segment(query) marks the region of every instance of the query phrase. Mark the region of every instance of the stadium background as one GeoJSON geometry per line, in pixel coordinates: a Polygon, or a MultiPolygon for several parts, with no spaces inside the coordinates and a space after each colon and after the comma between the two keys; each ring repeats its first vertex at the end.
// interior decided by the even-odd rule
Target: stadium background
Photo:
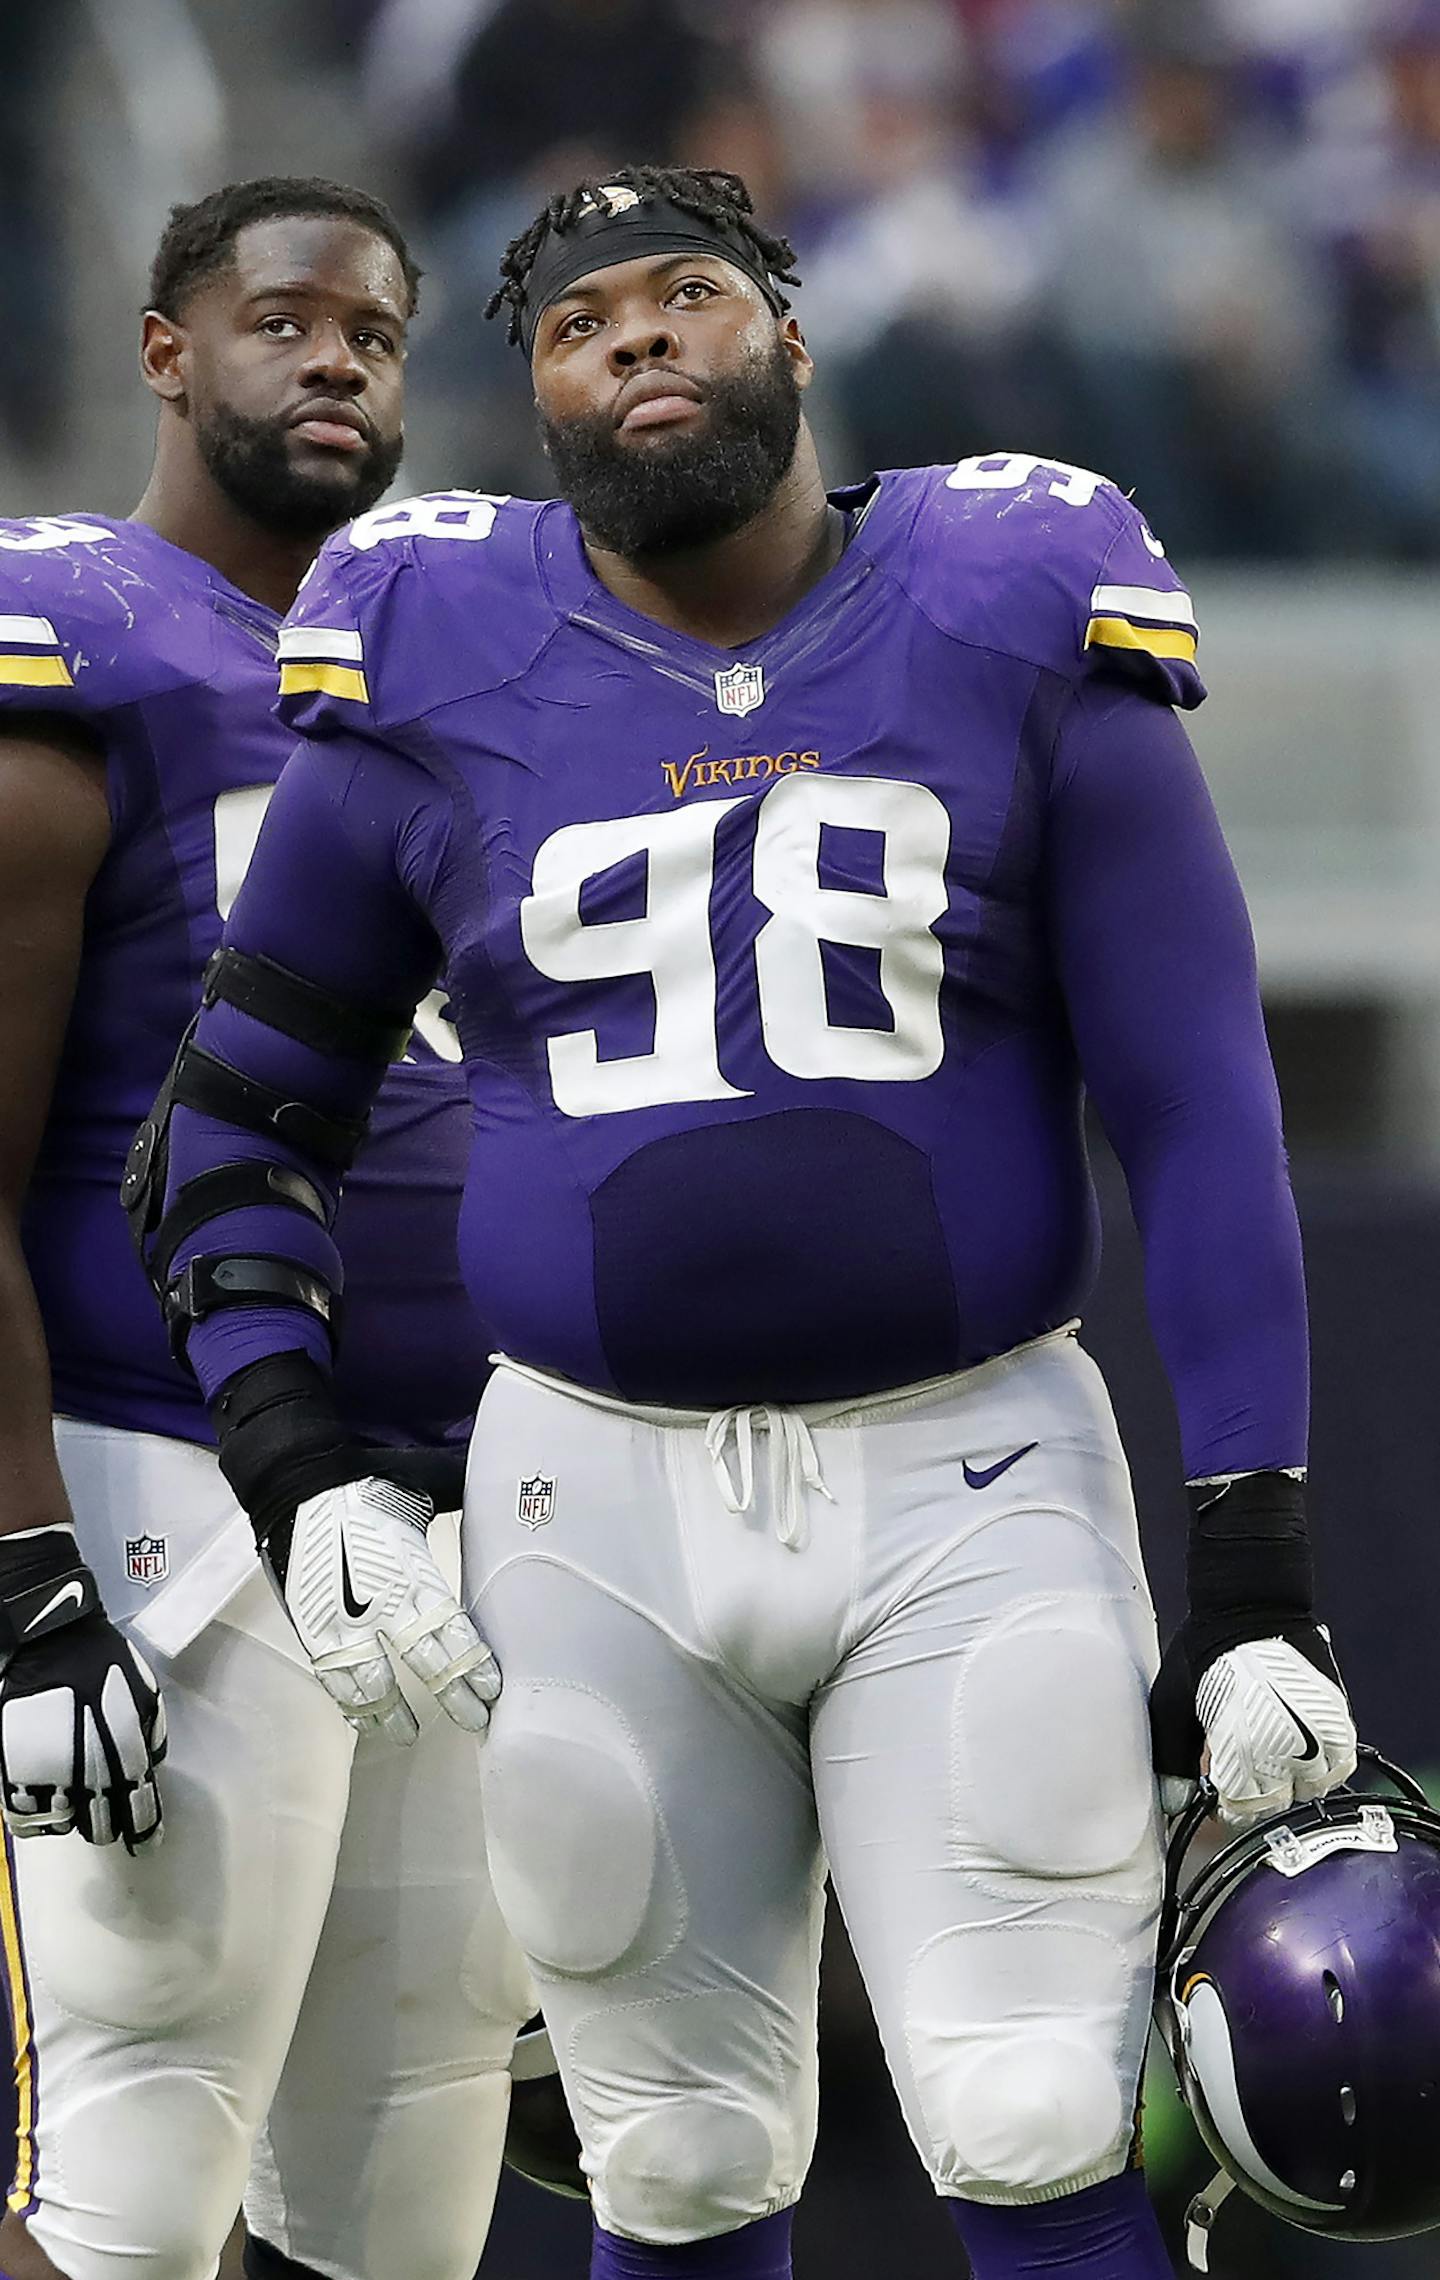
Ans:
{"type": "MultiPolygon", "coordinates": [[[[413,363],[406,486],[541,487],[521,363],[479,319],[499,247],[556,184],[628,156],[736,166],[800,247],[800,313],[823,374],[810,403],[833,474],[1012,447],[1100,467],[1136,493],[1198,597],[1211,699],[1195,729],[1254,909],[1308,1251],[1316,1348],[1314,1504],[1323,1590],[1366,1736],[1425,1770],[1440,1770],[1434,1655],[1440,1438],[1440,202],[1440,0],[669,0],[5,0],[0,58],[0,511],[129,510],[141,491],[152,427],[133,352],[144,274],[169,202],[246,173],[329,172],[392,196],[428,269],[413,363]]],[[[802,2276],[956,2270],[955,2252],[902,2138],[842,1937],[828,1955],[822,2152],[797,2233],[802,2276]]],[[[1117,1390],[1162,1609],[1175,1610],[1181,1518],[1170,1406],[1142,1322],[1136,1251],[1100,1147],[1113,1237],[1089,1332],[1117,1390]]],[[[1230,2204],[1212,2262],[1220,2280],[1435,2280],[1440,2241],[1333,2252],[1230,2204]]],[[[582,2212],[510,2183],[484,2267],[487,2280],[559,2280],[584,2269],[582,2212]]],[[[1151,2177],[1172,2227],[1204,2165],[1156,2070],[1146,2120],[1151,2177]]]]}

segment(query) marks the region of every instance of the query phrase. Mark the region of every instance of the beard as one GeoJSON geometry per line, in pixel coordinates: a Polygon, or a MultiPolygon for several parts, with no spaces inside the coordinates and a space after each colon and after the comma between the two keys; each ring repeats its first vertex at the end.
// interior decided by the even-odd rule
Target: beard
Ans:
{"type": "Polygon", "coordinates": [[[370,441],[364,454],[337,462],[334,472],[297,466],[290,450],[288,422],[277,418],[250,417],[225,404],[217,404],[196,420],[196,442],[208,471],[231,504],[261,528],[277,536],[320,539],[347,520],[366,511],[381,498],[395,475],[403,452],[403,435],[370,441]]]}
{"type": "Polygon", "coordinates": [[[772,350],[709,385],[703,401],[707,415],[695,428],[627,445],[608,410],[557,421],[540,416],[541,437],[562,494],[589,536],[626,558],[654,557],[698,547],[738,531],[766,506],[792,463],[800,425],[800,391],[784,343],[777,337],[772,350]]]}

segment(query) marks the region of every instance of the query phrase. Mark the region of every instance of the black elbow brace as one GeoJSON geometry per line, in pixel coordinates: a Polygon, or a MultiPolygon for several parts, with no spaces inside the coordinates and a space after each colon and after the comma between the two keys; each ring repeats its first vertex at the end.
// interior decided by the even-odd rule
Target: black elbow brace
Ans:
{"type": "MultiPolygon", "coordinates": [[[[231,1067],[194,1042],[200,1012],[221,1001],[313,1050],[371,1063],[377,1073],[406,1050],[410,1026],[389,1013],[354,1005],[263,958],[222,947],[207,965],[199,1010],[182,1039],[165,1082],[133,1141],[120,1191],[135,1243],[158,1291],[162,1291],[170,1257],[197,1220],[177,1232],[164,1212],[170,1115],[176,1102],[261,1137],[274,1138],[336,1174],[347,1170],[363,1138],[369,1118],[349,1119],[323,1112],[231,1067]],[[150,1258],[148,1246],[159,1235],[165,1256],[160,1265],[150,1258]]],[[[325,1205],[308,1181],[290,1173],[293,1192],[281,1192],[236,1200],[294,1202],[325,1220],[325,1205]]],[[[190,1196],[200,1183],[192,1181],[183,1193],[190,1196]]],[[[213,1210],[237,1207],[217,1202],[213,1210]]]]}

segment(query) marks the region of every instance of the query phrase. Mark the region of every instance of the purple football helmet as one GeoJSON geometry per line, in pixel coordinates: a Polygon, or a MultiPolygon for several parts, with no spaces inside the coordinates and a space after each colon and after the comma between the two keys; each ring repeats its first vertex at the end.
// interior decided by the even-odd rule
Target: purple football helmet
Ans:
{"type": "MultiPolygon", "coordinates": [[[[1185,1859],[1215,1800],[1203,1791],[1171,1838],[1156,2017],[1199,2132],[1227,2177],[1272,2213],[1303,2229],[1355,2240],[1396,2238],[1440,2226],[1440,1818],[1411,1777],[1367,1749],[1360,1761],[1387,1778],[1386,1794],[1345,1789],[1248,1829],[1186,1879],[1185,1859]]],[[[1218,2198],[1192,2209],[1192,2258],[1204,2269],[1203,2244],[1218,2198]]]]}

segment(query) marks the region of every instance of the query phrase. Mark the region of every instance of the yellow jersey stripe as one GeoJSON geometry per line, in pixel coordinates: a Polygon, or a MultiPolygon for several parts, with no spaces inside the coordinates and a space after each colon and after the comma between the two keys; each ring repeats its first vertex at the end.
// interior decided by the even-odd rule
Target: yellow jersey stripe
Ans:
{"type": "Polygon", "coordinates": [[[35,2162],[35,2081],[32,2026],[21,1944],[8,1838],[0,1849],[0,1939],[14,2043],[14,2062],[17,2099],[17,2158],[12,2188],[6,2204],[19,2214],[31,2207],[35,2162]]]}
{"type": "Polygon", "coordinates": [[[319,692],[362,703],[369,703],[365,674],[359,668],[333,664],[306,662],[281,665],[280,674],[280,692],[282,696],[319,692]]]}
{"type": "Polygon", "coordinates": [[[1124,619],[1109,617],[1093,617],[1088,624],[1085,646],[1099,645],[1144,651],[1158,658],[1194,661],[1197,653],[1197,637],[1189,631],[1134,626],[1124,619]]]}
{"type": "Polygon", "coordinates": [[[73,679],[65,659],[59,655],[44,656],[8,655],[0,654],[0,685],[39,687],[73,687],[73,679]]]}

